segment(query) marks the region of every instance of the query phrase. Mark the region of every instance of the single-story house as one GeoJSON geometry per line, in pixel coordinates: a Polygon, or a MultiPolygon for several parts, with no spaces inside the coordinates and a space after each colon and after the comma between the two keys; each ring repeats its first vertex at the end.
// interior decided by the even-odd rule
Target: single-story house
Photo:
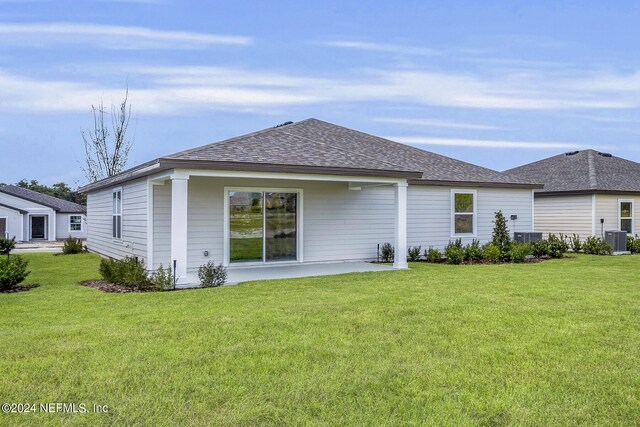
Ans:
{"type": "Polygon", "coordinates": [[[18,242],[43,240],[52,241],[73,237],[85,239],[87,235],[86,219],[84,206],[14,185],[0,186],[0,237],[11,238],[15,237],[18,242]]]}
{"type": "Polygon", "coordinates": [[[526,180],[315,119],[308,119],[296,123],[288,122],[282,125],[177,153],[142,164],[120,174],[88,185],[80,190],[87,193],[88,250],[117,259],[129,254],[143,260],[149,268],[174,265],[179,285],[193,283],[196,269],[211,259],[230,268],[353,261],[376,260],[379,243],[390,242],[395,246],[395,268],[407,268],[406,254],[408,245],[443,247],[451,240],[461,238],[466,244],[475,239],[486,241],[491,238],[495,211],[501,210],[510,220],[511,231],[532,231],[533,190],[542,186],[526,180]]]}
{"type": "Polygon", "coordinates": [[[626,231],[630,236],[639,233],[637,220],[640,216],[640,164],[632,161],[594,150],[581,150],[568,152],[508,170],[506,173],[525,179],[541,180],[544,184],[544,188],[535,191],[534,215],[535,231],[546,234],[553,233],[576,234],[583,238],[591,235],[602,237],[605,231],[626,231]]]}

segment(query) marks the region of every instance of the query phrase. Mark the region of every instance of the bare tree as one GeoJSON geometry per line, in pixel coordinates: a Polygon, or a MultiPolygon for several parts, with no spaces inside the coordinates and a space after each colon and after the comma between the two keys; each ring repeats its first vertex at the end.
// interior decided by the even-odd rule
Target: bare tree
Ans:
{"type": "Polygon", "coordinates": [[[110,113],[106,110],[102,100],[97,106],[91,105],[94,119],[94,129],[88,132],[82,131],[85,150],[85,164],[83,170],[89,182],[94,182],[120,173],[127,165],[129,152],[135,139],[127,139],[127,132],[131,115],[131,107],[128,103],[128,86],[124,98],[117,109],[115,105],[111,105],[110,113]],[[111,116],[111,132],[108,128],[108,124],[105,119],[106,114],[111,116]]]}

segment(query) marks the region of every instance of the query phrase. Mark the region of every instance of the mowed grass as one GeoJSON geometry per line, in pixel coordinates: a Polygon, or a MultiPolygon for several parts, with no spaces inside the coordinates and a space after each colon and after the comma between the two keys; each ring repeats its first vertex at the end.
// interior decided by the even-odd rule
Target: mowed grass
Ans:
{"type": "Polygon", "coordinates": [[[76,281],[97,277],[98,256],[86,255],[55,257],[49,254],[30,254],[32,274],[27,281],[41,283],[41,288],[18,294],[0,294],[0,401],[5,402],[80,402],[110,406],[108,414],[0,414],[1,425],[245,425],[249,424],[402,425],[638,425],[640,419],[640,256],[608,257],[581,256],[531,265],[461,266],[413,264],[411,270],[249,283],[233,287],[148,294],[109,294],[75,285],[76,281]]]}

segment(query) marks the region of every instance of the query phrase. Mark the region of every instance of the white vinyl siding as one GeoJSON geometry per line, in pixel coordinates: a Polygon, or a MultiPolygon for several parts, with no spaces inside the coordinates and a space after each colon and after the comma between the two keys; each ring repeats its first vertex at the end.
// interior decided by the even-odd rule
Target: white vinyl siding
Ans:
{"type": "MultiPolygon", "coordinates": [[[[452,240],[456,238],[451,236],[452,208],[452,189],[448,187],[415,185],[410,185],[408,189],[408,245],[413,246],[421,245],[424,250],[430,246],[441,249],[452,240]]],[[[474,188],[476,195],[476,236],[460,236],[464,244],[471,243],[474,237],[484,243],[490,240],[496,211],[501,210],[507,219],[507,223],[512,236],[514,231],[532,231],[531,202],[531,190],[527,189],[474,188]],[[510,215],[518,215],[517,221],[510,220],[510,215]]]]}
{"type": "Polygon", "coordinates": [[[87,245],[89,250],[110,257],[119,259],[128,255],[146,259],[147,235],[147,179],[141,179],[122,185],[122,240],[116,240],[112,237],[113,227],[113,188],[108,188],[87,194],[87,245]]]}
{"type": "Polygon", "coordinates": [[[640,196],[634,196],[610,194],[605,195],[597,194],[596,196],[596,209],[597,235],[600,235],[601,228],[600,223],[601,218],[605,220],[603,229],[606,231],[619,230],[619,202],[624,200],[627,201],[633,201],[633,230],[634,234],[638,234],[639,231],[638,226],[638,218],[640,218],[640,196]]]}
{"type": "Polygon", "coordinates": [[[56,216],[56,239],[65,239],[71,237],[83,239],[87,239],[87,231],[86,216],[83,214],[76,214],[58,213],[56,216]],[[82,223],[82,230],[78,231],[70,231],[70,223],[69,216],[80,216],[82,223]]]}
{"type": "Polygon", "coordinates": [[[153,191],[153,269],[157,269],[161,263],[165,268],[171,265],[171,181],[165,181],[164,185],[154,185],[151,187],[153,191]]]}
{"type": "MultiPolygon", "coordinates": [[[[545,238],[550,234],[555,234],[562,233],[571,236],[574,234],[578,235],[583,239],[593,234],[593,224],[592,195],[574,195],[570,196],[559,196],[545,197],[537,196],[534,203],[535,217],[535,231],[542,232],[545,238]]],[[[597,225],[597,230],[599,230],[599,221],[597,225]]]]}
{"type": "MultiPolygon", "coordinates": [[[[22,226],[23,218],[22,214],[18,211],[7,208],[0,206],[0,218],[4,218],[6,222],[6,227],[7,237],[11,238],[15,237],[17,241],[23,241],[23,231],[22,226]]],[[[6,235],[0,235],[3,239],[6,235]]]]}

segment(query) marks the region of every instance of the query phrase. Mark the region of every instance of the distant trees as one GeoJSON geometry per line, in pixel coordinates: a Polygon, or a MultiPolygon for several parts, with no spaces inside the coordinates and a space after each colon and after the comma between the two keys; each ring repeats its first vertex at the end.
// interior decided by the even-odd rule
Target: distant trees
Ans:
{"type": "Polygon", "coordinates": [[[128,103],[128,87],[123,100],[118,107],[112,105],[109,113],[101,100],[97,106],[91,105],[94,121],[93,130],[87,131],[82,131],[85,151],[85,163],[83,170],[89,182],[94,182],[118,174],[124,170],[128,162],[128,156],[134,140],[127,137],[127,133],[131,116],[131,107],[128,103]],[[109,126],[108,121],[104,116],[110,116],[111,126],[109,126]]]}

